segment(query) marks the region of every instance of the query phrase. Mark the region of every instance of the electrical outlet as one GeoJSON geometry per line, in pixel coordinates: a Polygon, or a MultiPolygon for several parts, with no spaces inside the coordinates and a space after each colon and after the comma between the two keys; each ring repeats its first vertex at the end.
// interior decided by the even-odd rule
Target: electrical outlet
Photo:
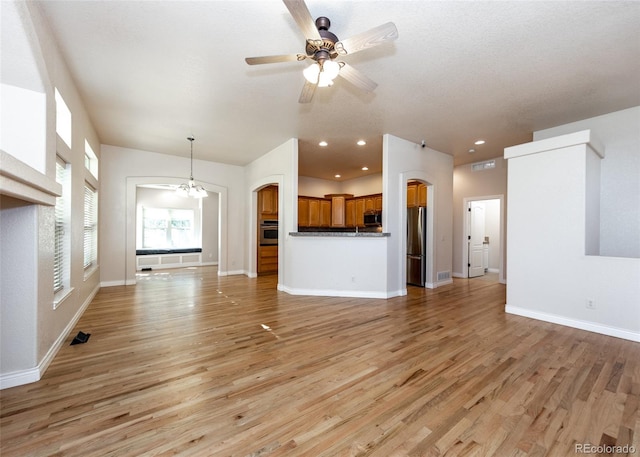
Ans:
{"type": "Polygon", "coordinates": [[[586,299],[586,303],[585,305],[587,309],[596,309],[595,300],[591,299],[587,298],[589,299],[586,299]]]}

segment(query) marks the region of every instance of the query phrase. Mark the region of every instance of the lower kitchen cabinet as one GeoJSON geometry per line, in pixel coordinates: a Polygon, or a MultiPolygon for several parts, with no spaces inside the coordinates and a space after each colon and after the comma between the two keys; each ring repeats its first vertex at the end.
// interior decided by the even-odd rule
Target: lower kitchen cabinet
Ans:
{"type": "Polygon", "coordinates": [[[273,273],[278,271],[278,246],[277,245],[273,246],[258,246],[258,255],[257,270],[258,274],[273,273]]]}

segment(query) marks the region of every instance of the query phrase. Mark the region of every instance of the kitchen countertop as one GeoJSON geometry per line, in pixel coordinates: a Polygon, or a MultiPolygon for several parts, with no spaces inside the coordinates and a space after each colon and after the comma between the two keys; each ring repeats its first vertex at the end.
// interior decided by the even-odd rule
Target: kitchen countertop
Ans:
{"type": "Polygon", "coordinates": [[[350,237],[352,238],[357,237],[378,238],[385,237],[389,237],[391,233],[385,232],[357,232],[353,231],[349,232],[327,231],[312,232],[289,232],[289,236],[300,237],[350,237]]]}

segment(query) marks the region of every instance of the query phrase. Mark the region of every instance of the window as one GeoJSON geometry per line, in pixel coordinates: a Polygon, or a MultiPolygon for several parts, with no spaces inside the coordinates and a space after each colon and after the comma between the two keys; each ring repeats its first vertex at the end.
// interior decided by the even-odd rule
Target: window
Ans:
{"type": "Polygon", "coordinates": [[[489,169],[494,169],[496,165],[495,160],[488,160],[483,162],[479,162],[472,164],[472,171],[481,171],[489,169]]]}
{"type": "Polygon", "coordinates": [[[194,247],[194,210],[188,209],[148,208],[143,208],[143,216],[142,249],[171,249],[190,248],[194,247]]]}
{"type": "Polygon", "coordinates": [[[86,139],[85,140],[85,166],[96,179],[98,178],[98,159],[95,153],[86,139]]]}
{"type": "Polygon", "coordinates": [[[56,113],[56,132],[69,148],[71,148],[72,139],[72,115],[67,105],[56,87],[55,91],[56,113]]]}
{"type": "Polygon", "coordinates": [[[55,235],[54,258],[54,274],[53,283],[54,293],[58,293],[64,289],[69,287],[69,272],[70,268],[69,261],[70,237],[69,225],[70,217],[70,187],[69,182],[70,166],[60,158],[58,157],[56,161],[56,181],[62,185],[62,195],[56,198],[55,213],[55,235]]]}
{"type": "Polygon", "coordinates": [[[84,266],[85,270],[93,266],[97,266],[97,243],[98,239],[97,226],[97,192],[89,184],[85,183],[84,194],[84,266]]]}

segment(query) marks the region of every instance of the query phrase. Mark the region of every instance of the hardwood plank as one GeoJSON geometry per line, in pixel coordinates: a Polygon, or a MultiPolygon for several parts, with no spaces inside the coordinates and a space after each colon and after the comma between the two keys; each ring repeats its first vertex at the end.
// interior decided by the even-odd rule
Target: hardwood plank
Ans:
{"type": "Polygon", "coordinates": [[[214,266],[140,274],[137,285],[102,288],[81,318],[71,335],[80,330],[93,334],[87,345],[63,346],[40,382],[0,391],[0,455],[5,456],[149,456],[162,455],[270,457],[283,456],[562,456],[575,454],[575,444],[640,444],[640,344],[504,314],[505,286],[481,280],[454,279],[454,284],[432,290],[411,287],[407,296],[388,300],[295,296],[276,291],[277,277],[218,277],[214,266]]]}

